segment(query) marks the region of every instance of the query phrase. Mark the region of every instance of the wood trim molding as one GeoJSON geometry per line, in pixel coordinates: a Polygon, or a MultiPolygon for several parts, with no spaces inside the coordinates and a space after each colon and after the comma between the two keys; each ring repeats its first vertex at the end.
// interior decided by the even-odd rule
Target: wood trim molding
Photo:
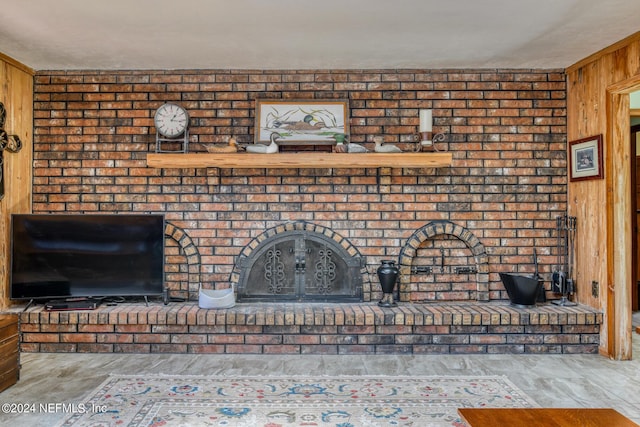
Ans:
{"type": "Polygon", "coordinates": [[[640,42],[640,31],[639,31],[597,52],[583,59],[568,67],[565,71],[567,74],[575,71],[581,68],[590,63],[594,62],[603,57],[615,51],[625,47],[634,42],[640,42]]]}
{"type": "Polygon", "coordinates": [[[605,169],[605,179],[607,188],[613,190],[607,192],[606,210],[607,228],[607,309],[606,324],[609,356],[617,360],[632,360],[632,336],[631,295],[632,260],[631,255],[633,229],[630,222],[631,214],[631,176],[629,108],[628,93],[637,88],[638,78],[632,78],[611,86],[615,91],[607,90],[607,124],[608,152],[605,169]]]}
{"type": "Polygon", "coordinates": [[[630,112],[630,116],[635,117],[640,117],[640,109],[631,109],[630,112]]]}
{"type": "Polygon", "coordinates": [[[35,74],[35,70],[16,60],[0,52],[0,61],[2,61],[32,76],[36,75],[35,74]]]}
{"type": "Polygon", "coordinates": [[[640,75],[636,75],[629,78],[619,82],[610,85],[606,87],[607,92],[611,93],[622,94],[629,94],[632,92],[637,91],[640,84],[640,75]]]}

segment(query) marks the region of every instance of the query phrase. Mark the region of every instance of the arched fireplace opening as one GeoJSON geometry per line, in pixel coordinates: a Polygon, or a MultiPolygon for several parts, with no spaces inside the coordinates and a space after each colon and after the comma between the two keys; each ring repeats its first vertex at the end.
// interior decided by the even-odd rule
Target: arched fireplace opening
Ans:
{"type": "Polygon", "coordinates": [[[166,238],[165,251],[165,285],[169,297],[173,297],[182,298],[189,301],[198,301],[198,292],[201,281],[201,259],[199,251],[195,243],[184,229],[167,221],[165,225],[165,234],[166,238]]]}
{"type": "Polygon", "coordinates": [[[484,246],[470,230],[446,220],[440,220],[431,222],[414,232],[400,252],[399,261],[400,276],[399,281],[399,296],[401,301],[450,300],[466,300],[489,301],[489,269],[488,258],[484,246]],[[414,275],[430,276],[424,280],[425,284],[421,289],[419,280],[413,280],[414,275]],[[466,286],[463,282],[469,278],[473,278],[473,288],[466,286]]]}
{"type": "Polygon", "coordinates": [[[364,260],[357,249],[343,237],[328,228],[302,221],[283,224],[265,231],[244,248],[237,260],[231,280],[236,285],[238,301],[270,301],[285,302],[289,301],[306,302],[359,302],[363,300],[363,276],[364,260]]]}

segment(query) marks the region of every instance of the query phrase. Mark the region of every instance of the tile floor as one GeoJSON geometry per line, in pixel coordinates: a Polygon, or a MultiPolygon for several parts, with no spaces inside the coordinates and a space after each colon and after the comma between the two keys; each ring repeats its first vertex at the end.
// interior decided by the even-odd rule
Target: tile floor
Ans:
{"type": "MultiPolygon", "coordinates": [[[[150,373],[208,375],[297,375],[306,374],[329,375],[504,375],[543,407],[611,407],[640,424],[640,335],[634,333],[633,353],[636,357],[631,361],[614,361],[599,355],[412,355],[278,356],[252,355],[108,354],[66,354],[26,353],[22,355],[22,368],[20,382],[0,394],[0,403],[79,403],[84,396],[96,387],[110,374],[139,374],[150,373]]],[[[21,414],[0,413],[0,425],[49,427],[65,416],[64,412],[21,414]]],[[[634,327],[640,325],[640,312],[634,314],[634,327]]]]}

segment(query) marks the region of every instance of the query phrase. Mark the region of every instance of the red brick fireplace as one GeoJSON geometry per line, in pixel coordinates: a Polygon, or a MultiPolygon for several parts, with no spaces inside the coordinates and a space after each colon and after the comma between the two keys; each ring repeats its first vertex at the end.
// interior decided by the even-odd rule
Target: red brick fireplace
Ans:
{"type": "MultiPolygon", "coordinates": [[[[371,269],[386,257],[397,259],[407,239],[433,221],[446,220],[471,232],[485,247],[492,269],[487,280],[490,300],[506,298],[497,271],[532,272],[532,248],[538,248],[542,273],[549,274],[555,258],[551,252],[556,217],[566,211],[566,90],[564,73],[554,70],[435,70],[191,71],[91,71],[39,72],[35,77],[34,167],[33,212],[38,213],[147,212],[164,213],[168,221],[186,232],[200,252],[203,283],[227,283],[241,250],[263,231],[290,221],[307,221],[329,229],[350,240],[362,253],[371,269]],[[452,168],[358,168],[334,169],[222,169],[218,168],[160,169],[146,167],[146,154],[155,150],[155,134],[152,118],[156,108],[165,101],[180,102],[191,114],[191,149],[205,151],[199,143],[223,142],[233,135],[241,142],[252,141],[256,98],[299,99],[349,99],[351,141],[366,144],[374,134],[408,149],[412,148],[420,108],[433,108],[434,130],[447,136],[440,147],[454,154],[452,168]]],[[[171,252],[167,260],[169,284],[177,289],[189,280],[180,254],[171,252]]]]}
{"type": "Polygon", "coordinates": [[[553,252],[555,219],[566,212],[566,82],[562,70],[256,70],[82,71],[41,71],[35,76],[33,212],[38,213],[148,212],[165,214],[167,222],[166,282],[173,296],[188,299],[183,305],[103,307],[99,312],[72,314],[31,311],[22,315],[25,351],[247,351],[251,352],[514,351],[596,351],[600,314],[587,309],[543,308],[523,312],[508,307],[498,272],[533,273],[533,248],[538,251],[541,274],[549,279],[556,258],[553,252]],[[360,168],[356,160],[351,168],[182,168],[147,168],[146,154],[155,150],[154,110],[165,101],[180,102],[191,114],[191,151],[205,151],[203,144],[225,141],[233,135],[243,144],[253,140],[255,99],[349,99],[351,141],[371,146],[370,138],[377,135],[408,150],[413,148],[420,108],[433,109],[435,131],[446,135],[439,148],[453,153],[453,165],[445,168],[360,168]],[[197,309],[197,286],[225,287],[238,282],[237,262],[266,232],[291,223],[306,223],[344,239],[363,258],[362,307],[332,307],[242,304],[225,313],[197,309]],[[398,290],[400,306],[385,312],[374,304],[380,296],[374,271],[382,259],[397,259],[401,272],[398,290]],[[535,349],[513,340],[530,332],[537,338],[518,338],[536,345],[535,349]],[[419,347],[435,340],[461,346],[419,347]],[[499,346],[487,351],[486,343],[495,341],[499,346]]]}

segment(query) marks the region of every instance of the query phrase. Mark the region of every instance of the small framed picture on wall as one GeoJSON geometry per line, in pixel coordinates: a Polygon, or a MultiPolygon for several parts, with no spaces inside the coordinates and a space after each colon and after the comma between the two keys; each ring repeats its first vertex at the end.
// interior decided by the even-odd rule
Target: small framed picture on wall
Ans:
{"type": "Polygon", "coordinates": [[[570,180],[575,181],[595,179],[602,179],[604,175],[603,172],[603,157],[602,134],[569,142],[569,164],[570,180]]]}

